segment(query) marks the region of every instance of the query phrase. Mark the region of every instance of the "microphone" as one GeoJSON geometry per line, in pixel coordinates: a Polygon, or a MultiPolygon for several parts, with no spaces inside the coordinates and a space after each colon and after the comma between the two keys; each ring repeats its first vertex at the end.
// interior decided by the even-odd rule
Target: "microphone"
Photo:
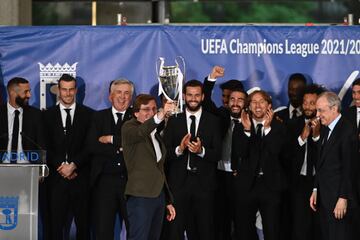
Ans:
{"type": "Polygon", "coordinates": [[[23,137],[38,148],[40,151],[44,151],[44,149],[37,143],[31,138],[26,135],[25,133],[21,132],[20,131],[20,135],[23,137]]]}

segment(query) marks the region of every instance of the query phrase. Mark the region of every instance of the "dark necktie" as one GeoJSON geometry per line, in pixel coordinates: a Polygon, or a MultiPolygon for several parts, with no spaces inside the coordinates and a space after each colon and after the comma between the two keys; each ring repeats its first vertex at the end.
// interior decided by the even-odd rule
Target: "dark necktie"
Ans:
{"type": "Polygon", "coordinates": [[[320,153],[321,157],[323,155],[323,151],[328,140],[330,130],[328,126],[325,126],[323,132],[324,138],[323,136],[322,143],[320,153]]]}
{"type": "MultiPolygon", "coordinates": [[[[18,143],[19,127],[19,116],[20,112],[19,110],[15,110],[14,113],[15,113],[13,125],[12,137],[11,150],[13,152],[17,152],[18,147],[18,143]]],[[[16,160],[15,158],[15,162],[16,164],[16,160]]]]}
{"type": "Polygon", "coordinates": [[[297,118],[297,109],[295,108],[294,110],[293,108],[292,115],[291,119],[293,119],[297,118]]]}
{"type": "Polygon", "coordinates": [[[116,131],[115,135],[118,135],[119,134],[120,136],[122,124],[123,123],[122,119],[122,115],[124,114],[117,112],[116,114],[118,118],[116,125],[116,131]]]}
{"type": "Polygon", "coordinates": [[[306,176],[311,177],[313,176],[313,168],[314,164],[312,156],[312,153],[313,141],[311,136],[309,136],[306,143],[306,150],[307,158],[306,172],[306,176]]]}
{"type": "Polygon", "coordinates": [[[65,125],[66,135],[69,135],[70,134],[71,126],[71,116],[70,114],[71,108],[65,108],[67,109],[63,109],[65,110],[67,115],[66,116],[66,121],[65,125]]]}
{"type": "MultiPolygon", "coordinates": [[[[189,141],[195,141],[196,139],[196,134],[195,136],[196,128],[196,117],[193,115],[191,115],[190,118],[192,122],[191,123],[190,128],[191,140],[189,141]]],[[[189,165],[190,169],[196,171],[196,167],[193,159],[194,157],[194,153],[189,152],[189,165]]]]}
{"type": "Polygon", "coordinates": [[[263,170],[263,164],[261,155],[262,147],[262,132],[263,124],[259,123],[256,127],[256,141],[258,149],[258,156],[257,171],[256,173],[258,174],[262,172],[263,170]]]}
{"type": "Polygon", "coordinates": [[[259,123],[258,125],[257,123],[256,132],[256,136],[258,140],[261,140],[262,138],[262,132],[263,124],[259,123]]]}

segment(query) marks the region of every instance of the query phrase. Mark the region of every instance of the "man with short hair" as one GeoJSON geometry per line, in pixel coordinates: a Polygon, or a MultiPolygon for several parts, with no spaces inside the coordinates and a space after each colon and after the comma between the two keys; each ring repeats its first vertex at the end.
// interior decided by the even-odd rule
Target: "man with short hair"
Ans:
{"type": "Polygon", "coordinates": [[[50,174],[47,180],[49,184],[48,188],[50,197],[51,227],[51,239],[56,240],[61,240],[66,238],[63,233],[69,214],[73,214],[76,226],[76,233],[77,239],[90,239],[89,219],[90,197],[89,181],[90,173],[90,166],[89,157],[85,148],[85,143],[87,134],[90,128],[91,118],[93,110],[88,107],[76,102],[77,87],[75,78],[67,74],[63,74],[58,81],[59,97],[59,104],[48,109],[44,114],[44,119],[46,128],[47,142],[47,157],[50,174]]]}
{"type": "Polygon", "coordinates": [[[237,180],[236,184],[238,191],[242,193],[236,200],[236,210],[240,214],[236,214],[235,227],[236,234],[238,239],[253,239],[256,234],[254,225],[257,212],[259,209],[262,219],[264,238],[267,240],[278,240],[280,236],[280,224],[281,194],[286,186],[286,181],[283,163],[285,154],[284,153],[286,138],[284,125],[276,119],[273,119],[273,114],[271,97],[264,91],[257,90],[249,95],[249,107],[250,113],[243,111],[241,115],[241,123],[243,128],[234,128],[232,149],[234,159],[238,161],[237,180]]]}
{"type": "Polygon", "coordinates": [[[356,200],[353,190],[353,176],[352,170],[354,161],[356,161],[356,135],[350,124],[341,114],[341,102],[338,96],[332,92],[324,92],[318,98],[316,104],[317,114],[323,126],[320,131],[320,135],[317,146],[316,173],[314,187],[310,200],[310,206],[314,211],[319,210],[320,218],[320,223],[323,239],[332,240],[336,240],[351,239],[349,219],[352,208],[356,200]]]}
{"type": "Polygon", "coordinates": [[[123,156],[121,128],[124,122],[132,118],[132,109],[129,107],[131,102],[134,91],[134,86],[131,81],[124,79],[111,81],[109,89],[109,100],[112,105],[111,107],[94,113],[88,139],[89,150],[92,155],[92,163],[90,184],[93,191],[93,208],[96,239],[109,240],[114,238],[114,227],[117,214],[124,220],[126,226],[128,225],[126,209],[126,204],[124,195],[127,178],[127,172],[123,156]]]}
{"type": "Polygon", "coordinates": [[[163,107],[158,113],[155,99],[152,95],[141,94],[136,97],[133,110],[135,118],[128,121],[122,126],[122,138],[124,158],[128,171],[128,181],[126,185],[125,193],[127,197],[127,210],[129,218],[129,231],[127,234],[128,240],[158,240],[160,237],[165,209],[165,205],[167,205],[168,213],[168,220],[172,221],[175,217],[175,210],[171,204],[173,200],[167,184],[164,169],[164,164],[166,156],[166,147],[157,129],[158,125],[167,118],[168,118],[175,108],[175,104],[169,101],[165,102],[163,107]]]}
{"type": "MultiPolygon", "coordinates": [[[[343,116],[353,125],[353,130],[357,133],[358,141],[357,140],[358,157],[356,162],[354,166],[357,170],[355,171],[360,171],[360,77],[353,82],[352,87],[352,99],[354,105],[344,110],[343,116]]],[[[357,206],[357,208],[354,212],[353,225],[352,223],[353,233],[353,238],[354,240],[360,236],[360,228],[357,226],[360,226],[360,206],[357,206]]],[[[357,174],[357,178],[355,178],[355,188],[357,192],[357,197],[359,201],[360,197],[360,174],[357,174]]]]}
{"type": "Polygon", "coordinates": [[[231,153],[232,145],[232,135],[235,125],[241,121],[240,116],[241,112],[245,106],[247,95],[242,88],[241,82],[236,80],[231,80],[220,85],[226,90],[223,90],[223,106],[218,108],[212,99],[211,96],[213,86],[217,78],[224,76],[224,68],[218,66],[214,66],[208,78],[205,79],[204,84],[204,96],[203,106],[205,110],[219,117],[220,122],[221,136],[223,141],[221,158],[218,163],[217,170],[218,184],[215,197],[216,201],[215,210],[215,235],[217,240],[231,240],[232,224],[235,218],[234,201],[237,189],[233,187],[237,168],[237,161],[232,165],[231,153]],[[229,93],[225,105],[224,96],[229,93]],[[224,107],[226,104],[227,108],[224,107]]]}
{"type": "Polygon", "coordinates": [[[289,103],[288,107],[276,113],[277,116],[285,123],[286,123],[291,119],[298,117],[302,115],[301,107],[302,99],[301,100],[302,92],[303,90],[306,85],[306,80],[305,76],[301,73],[295,73],[290,75],[288,83],[288,93],[289,103]]]}
{"type": "Polygon", "coordinates": [[[315,166],[315,161],[316,143],[312,140],[320,135],[320,126],[319,121],[316,117],[316,101],[318,97],[325,90],[316,84],[305,86],[302,99],[303,99],[302,105],[303,113],[300,117],[289,120],[289,130],[287,134],[291,135],[291,148],[293,156],[291,160],[290,187],[291,197],[292,227],[292,240],[308,240],[315,239],[315,215],[309,206],[309,198],[312,192],[314,182],[315,166]]]}
{"type": "MultiPolygon", "coordinates": [[[[0,145],[1,149],[7,149],[8,152],[15,152],[19,153],[28,150],[42,150],[45,144],[42,125],[42,118],[41,111],[29,105],[29,100],[31,96],[31,91],[29,81],[20,77],[15,77],[10,80],[7,85],[8,99],[8,103],[0,107],[0,145]]],[[[7,159],[2,162],[4,163],[29,163],[29,159],[17,157],[14,159],[7,159]]],[[[11,156],[20,156],[20,154],[14,154],[11,156]]]]}
{"type": "Polygon", "coordinates": [[[220,158],[221,148],[221,140],[218,121],[215,116],[203,110],[201,105],[204,98],[202,87],[202,83],[196,80],[190,80],[184,86],[183,93],[186,105],[184,112],[171,117],[168,122],[164,135],[165,143],[167,147],[167,169],[170,188],[174,195],[174,204],[177,214],[175,221],[169,224],[169,235],[167,239],[175,240],[184,238],[185,229],[189,240],[198,239],[203,239],[210,240],[215,239],[214,234],[214,218],[213,214],[214,204],[214,195],[216,187],[216,169],[217,163],[220,158]]]}

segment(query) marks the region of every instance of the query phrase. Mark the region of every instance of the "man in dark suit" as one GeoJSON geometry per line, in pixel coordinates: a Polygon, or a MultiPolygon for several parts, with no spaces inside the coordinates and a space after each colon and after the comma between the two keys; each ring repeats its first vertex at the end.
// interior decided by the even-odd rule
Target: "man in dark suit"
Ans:
{"type": "MultiPolygon", "coordinates": [[[[20,158],[21,154],[18,154],[25,151],[44,150],[45,142],[43,128],[43,123],[41,111],[28,105],[31,95],[31,91],[29,81],[19,77],[15,77],[10,80],[7,85],[8,99],[8,103],[0,107],[0,149],[17,154],[11,154],[11,156],[18,156],[14,159],[7,159],[2,163],[39,163],[37,162],[31,162],[31,159],[24,158],[20,158]]],[[[48,212],[46,194],[46,186],[44,182],[41,182],[39,186],[39,210],[40,220],[42,224],[42,229],[39,233],[40,237],[48,238],[49,234],[48,219],[49,219],[48,212]]]]}
{"type": "Polygon", "coordinates": [[[166,201],[171,202],[167,207],[169,213],[168,220],[173,220],[175,216],[175,210],[171,204],[172,201],[170,192],[166,182],[164,170],[164,163],[166,156],[166,147],[160,135],[157,131],[157,126],[175,110],[175,104],[171,102],[166,102],[161,110],[157,112],[156,102],[153,96],[145,94],[141,94],[136,97],[133,110],[135,118],[125,123],[122,128],[122,138],[124,158],[128,171],[128,181],[126,185],[125,193],[127,197],[127,210],[129,218],[129,231],[127,235],[129,240],[158,240],[161,232],[166,201]]]}
{"type": "Polygon", "coordinates": [[[213,217],[214,201],[214,195],[216,187],[216,170],[217,162],[220,158],[221,148],[221,140],[219,128],[219,123],[216,117],[202,109],[201,104],[204,98],[201,81],[191,80],[185,84],[183,93],[186,104],[186,108],[184,112],[170,118],[166,127],[164,137],[167,148],[167,168],[170,188],[174,195],[174,205],[176,209],[177,215],[174,221],[169,225],[169,236],[166,238],[175,240],[184,238],[185,229],[189,240],[196,239],[204,239],[209,240],[214,239],[214,221],[213,217]]]}
{"type": "MultiPolygon", "coordinates": [[[[354,131],[357,133],[358,139],[357,143],[358,155],[357,160],[354,166],[357,172],[360,170],[360,114],[360,77],[353,82],[352,87],[352,97],[354,105],[349,108],[345,109],[343,114],[345,118],[347,118],[353,127],[354,131]]],[[[357,239],[360,235],[360,208],[358,205],[356,210],[354,209],[353,221],[352,225],[353,231],[353,240],[357,239]]],[[[357,197],[360,200],[360,174],[357,174],[357,178],[355,180],[355,184],[354,188],[356,189],[357,197]]]]}
{"type": "Polygon", "coordinates": [[[281,192],[286,188],[286,180],[284,172],[284,150],[286,141],[284,124],[273,118],[273,112],[271,108],[271,97],[265,92],[261,90],[257,90],[249,95],[249,106],[250,114],[244,111],[241,113],[241,123],[243,128],[235,127],[233,135],[233,144],[232,148],[234,160],[241,161],[237,163],[237,185],[238,191],[242,193],[236,200],[236,211],[242,211],[236,214],[235,227],[236,234],[238,239],[253,239],[256,233],[254,226],[257,211],[259,210],[262,218],[264,238],[268,240],[278,240],[280,235],[280,222],[281,198],[281,192]]]}
{"type": "Polygon", "coordinates": [[[310,205],[313,210],[319,210],[322,235],[324,240],[336,240],[351,239],[350,226],[350,215],[356,199],[353,190],[353,176],[352,169],[356,156],[356,135],[348,121],[340,114],[341,108],[341,104],[340,100],[336,94],[331,92],[324,92],[318,98],[316,103],[317,115],[320,119],[321,123],[324,127],[321,130],[317,146],[316,174],[313,192],[310,198],[310,205]]]}
{"type": "Polygon", "coordinates": [[[90,166],[89,157],[85,149],[85,144],[86,136],[90,127],[90,121],[93,110],[80,104],[75,101],[77,90],[75,78],[67,74],[63,74],[58,81],[59,97],[59,104],[48,109],[44,114],[44,119],[46,128],[48,165],[50,169],[49,183],[48,188],[50,197],[51,227],[51,239],[56,240],[63,240],[64,227],[71,211],[74,216],[77,233],[76,232],[77,239],[90,239],[89,223],[90,203],[89,179],[90,177],[90,166]]]}
{"type": "Polygon", "coordinates": [[[217,78],[224,76],[224,68],[218,66],[214,66],[209,76],[204,81],[204,94],[203,109],[219,117],[221,128],[221,134],[223,142],[221,158],[218,163],[217,170],[218,184],[215,197],[216,201],[215,210],[215,235],[217,240],[231,240],[232,230],[231,226],[234,221],[234,207],[235,209],[234,200],[236,188],[233,187],[234,180],[234,173],[231,163],[231,153],[232,135],[235,124],[240,121],[240,114],[245,105],[247,95],[242,88],[244,88],[240,81],[235,80],[231,80],[224,83],[221,85],[227,89],[223,91],[223,106],[218,108],[211,97],[214,84],[217,78]],[[227,97],[226,107],[224,107],[225,104],[224,97],[228,92],[230,97],[227,97]]]}
{"type": "Polygon", "coordinates": [[[303,112],[302,116],[289,121],[288,132],[291,136],[291,144],[293,157],[291,159],[291,172],[290,179],[292,226],[292,240],[308,240],[315,239],[315,214],[311,209],[309,205],[309,198],[313,190],[315,169],[315,161],[316,147],[313,138],[320,136],[320,126],[319,121],[316,117],[316,102],[318,95],[325,91],[320,86],[313,84],[305,87],[303,94],[303,98],[302,106],[303,112]]]}
{"type": "Polygon", "coordinates": [[[302,115],[301,106],[302,101],[301,97],[302,95],[302,91],[306,85],[306,79],[304,75],[300,73],[293,73],[295,74],[290,75],[288,83],[288,93],[289,103],[288,107],[276,113],[277,116],[285,123],[286,123],[291,119],[298,117],[302,115]]]}
{"type": "MultiPolygon", "coordinates": [[[[0,148],[9,152],[15,152],[19,153],[24,151],[33,150],[43,150],[45,144],[42,126],[42,116],[40,110],[39,110],[28,105],[31,94],[30,84],[25,78],[15,77],[10,80],[7,85],[8,99],[8,103],[0,107],[0,148]]],[[[14,160],[9,158],[3,161],[3,163],[30,163],[31,159],[17,157],[14,160]]],[[[14,154],[11,156],[21,156],[18,154],[14,154]]]]}
{"type": "Polygon", "coordinates": [[[127,225],[126,203],[124,194],[127,177],[127,173],[123,157],[123,151],[121,139],[121,128],[123,123],[131,118],[132,114],[131,108],[129,108],[134,90],[133,83],[125,79],[119,79],[111,82],[109,89],[109,99],[112,104],[111,108],[102,110],[93,114],[92,125],[89,133],[88,140],[89,150],[92,155],[92,162],[90,184],[93,191],[93,201],[94,223],[96,235],[96,239],[106,240],[114,238],[114,227],[117,214],[119,213],[120,219],[124,219],[125,225],[127,225]]]}

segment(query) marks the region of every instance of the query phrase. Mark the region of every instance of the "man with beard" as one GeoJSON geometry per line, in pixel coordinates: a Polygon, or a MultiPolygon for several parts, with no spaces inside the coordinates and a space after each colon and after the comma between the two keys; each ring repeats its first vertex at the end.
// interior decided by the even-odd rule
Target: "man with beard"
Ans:
{"type": "Polygon", "coordinates": [[[76,102],[77,87],[75,78],[67,74],[63,74],[58,81],[59,97],[59,104],[48,109],[44,114],[44,118],[46,126],[47,142],[47,156],[48,164],[50,169],[49,184],[51,220],[51,240],[61,240],[68,237],[64,237],[64,229],[69,213],[73,213],[77,232],[77,239],[90,239],[89,218],[90,192],[89,188],[90,166],[89,157],[85,149],[85,142],[87,134],[90,128],[91,118],[93,110],[76,102]]]}
{"type": "Polygon", "coordinates": [[[234,193],[235,189],[233,188],[234,168],[236,172],[237,167],[231,165],[231,155],[232,135],[235,124],[240,122],[240,113],[244,107],[247,95],[243,90],[241,82],[238,80],[239,84],[234,84],[235,82],[226,85],[227,89],[223,91],[223,107],[217,108],[211,97],[212,88],[216,79],[224,76],[224,68],[218,66],[214,66],[209,76],[204,82],[204,96],[205,94],[203,105],[204,109],[219,117],[221,129],[221,134],[223,142],[221,159],[218,163],[217,172],[218,180],[218,184],[215,197],[216,201],[215,210],[215,235],[217,240],[231,240],[231,226],[234,221],[234,193]],[[226,105],[227,107],[225,108],[224,94],[229,94],[227,98],[226,105]]]}
{"type": "Polygon", "coordinates": [[[281,198],[281,192],[286,188],[286,181],[283,164],[286,138],[284,125],[276,119],[273,119],[273,110],[270,108],[272,103],[271,98],[265,91],[257,90],[249,95],[249,106],[250,114],[242,110],[241,117],[241,123],[244,128],[239,131],[234,130],[232,151],[234,159],[238,161],[236,186],[241,196],[236,199],[236,210],[240,213],[236,215],[235,228],[237,239],[253,239],[256,233],[254,225],[257,212],[259,209],[262,219],[264,238],[267,240],[278,240],[280,236],[280,222],[281,198]]]}
{"type": "Polygon", "coordinates": [[[314,226],[315,222],[315,214],[309,206],[309,198],[312,192],[314,181],[315,167],[315,162],[314,162],[316,151],[316,143],[312,140],[320,136],[320,126],[319,121],[316,117],[316,103],[317,97],[325,90],[318,85],[315,84],[306,86],[304,90],[302,107],[303,111],[303,116],[290,120],[289,123],[289,129],[288,133],[291,134],[292,148],[293,158],[292,156],[290,182],[292,218],[292,240],[308,240],[315,239],[315,230],[314,226]]]}
{"type": "Polygon", "coordinates": [[[301,108],[302,98],[301,100],[302,92],[303,90],[306,85],[306,79],[304,75],[300,73],[294,73],[289,77],[288,86],[288,93],[289,103],[288,107],[276,113],[277,116],[285,123],[286,123],[291,119],[301,116],[302,113],[301,108]]]}
{"type": "MultiPolygon", "coordinates": [[[[28,105],[31,94],[30,84],[25,78],[15,77],[10,80],[7,85],[8,101],[6,105],[1,106],[0,111],[0,145],[1,149],[7,149],[8,152],[15,152],[19,153],[28,150],[42,150],[45,142],[44,139],[42,125],[42,120],[41,111],[28,105]]],[[[2,163],[29,163],[29,159],[23,158],[16,159],[7,159],[2,163]]]]}
{"type": "Polygon", "coordinates": [[[174,206],[177,212],[177,216],[173,222],[169,224],[169,236],[165,239],[179,240],[184,238],[185,229],[189,240],[211,240],[215,239],[214,232],[214,218],[213,214],[214,204],[214,195],[216,187],[216,170],[217,162],[220,158],[221,148],[221,140],[218,121],[215,116],[203,110],[201,106],[204,96],[201,82],[196,80],[192,80],[185,83],[183,91],[186,107],[184,112],[174,116],[169,119],[164,135],[165,142],[167,149],[167,166],[169,186],[174,196],[174,206]]]}
{"type": "Polygon", "coordinates": [[[93,196],[92,196],[94,220],[96,239],[100,240],[110,240],[114,239],[114,231],[115,221],[118,213],[121,221],[124,220],[126,226],[128,226],[125,197],[124,195],[127,178],[127,172],[123,155],[121,128],[124,122],[130,120],[132,116],[132,108],[129,107],[131,102],[134,91],[134,86],[132,82],[126,79],[119,79],[111,82],[109,89],[109,100],[112,105],[111,107],[94,113],[91,126],[88,137],[88,143],[90,154],[92,154],[92,160],[90,180],[93,196]]]}
{"type": "MultiPolygon", "coordinates": [[[[8,103],[0,107],[0,149],[5,150],[6,148],[7,152],[18,153],[11,156],[19,156],[24,151],[43,150],[45,145],[44,134],[42,128],[43,124],[41,111],[28,105],[31,94],[30,84],[26,79],[19,77],[15,77],[10,80],[7,85],[8,99],[8,103]]],[[[45,183],[41,182],[39,186],[39,213],[43,228],[39,234],[41,237],[44,233],[44,238],[47,239],[49,234],[47,225],[48,223],[48,214],[45,183]]],[[[8,159],[2,162],[5,163],[9,163],[13,164],[20,163],[29,163],[29,159],[23,158],[8,159]]]]}
{"type": "MultiPolygon", "coordinates": [[[[353,82],[352,87],[352,97],[354,105],[344,111],[344,117],[347,118],[350,123],[351,123],[353,127],[353,131],[357,132],[358,139],[357,143],[358,155],[355,167],[357,172],[360,171],[360,77],[353,82]]],[[[357,206],[357,208],[354,212],[353,227],[353,234],[354,240],[358,238],[360,235],[360,206],[357,206]]],[[[360,197],[360,174],[357,174],[357,178],[355,180],[355,186],[357,193],[357,197],[359,201],[360,197]]]]}

